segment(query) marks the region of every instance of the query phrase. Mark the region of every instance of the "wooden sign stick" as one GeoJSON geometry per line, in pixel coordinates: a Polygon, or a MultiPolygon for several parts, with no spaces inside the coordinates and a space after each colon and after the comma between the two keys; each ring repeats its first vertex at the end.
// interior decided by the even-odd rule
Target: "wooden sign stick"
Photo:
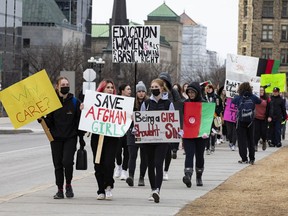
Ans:
{"type": "Polygon", "coordinates": [[[54,141],[54,139],[51,133],[50,132],[50,131],[45,121],[44,122],[44,118],[43,120],[42,118],[41,125],[47,137],[50,142],[53,141],[54,141]]]}
{"type": "Polygon", "coordinates": [[[96,164],[100,164],[100,162],[102,150],[104,138],[104,135],[99,135],[97,150],[96,154],[95,161],[96,164]]]}

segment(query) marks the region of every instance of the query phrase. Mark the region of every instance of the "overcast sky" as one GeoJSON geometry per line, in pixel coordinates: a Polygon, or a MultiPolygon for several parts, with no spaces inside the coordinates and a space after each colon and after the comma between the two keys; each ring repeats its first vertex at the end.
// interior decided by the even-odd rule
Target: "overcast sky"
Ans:
{"type": "MultiPolygon", "coordinates": [[[[184,12],[194,20],[194,21],[207,27],[207,49],[209,50],[218,52],[221,58],[226,58],[227,53],[237,54],[238,14],[238,0],[165,0],[166,5],[170,7],[176,14],[180,15],[184,12]]],[[[140,24],[144,24],[144,20],[146,20],[148,14],[163,4],[164,0],[126,0],[127,12],[127,18],[140,24]]],[[[92,23],[108,23],[112,15],[112,12],[114,0],[93,0],[92,23]]]]}

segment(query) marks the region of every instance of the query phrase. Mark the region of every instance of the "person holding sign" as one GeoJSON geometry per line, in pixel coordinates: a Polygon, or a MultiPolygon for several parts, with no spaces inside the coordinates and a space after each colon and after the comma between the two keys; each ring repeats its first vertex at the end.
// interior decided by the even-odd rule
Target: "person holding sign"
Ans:
{"type": "Polygon", "coordinates": [[[81,146],[85,146],[85,141],[83,140],[84,132],[78,130],[78,127],[81,114],[80,107],[80,101],[73,96],[73,94],[69,93],[69,80],[65,77],[59,77],[56,82],[56,92],[63,107],[57,110],[50,113],[44,118],[38,119],[38,122],[45,121],[51,133],[54,140],[50,142],[53,161],[54,167],[55,172],[56,184],[58,188],[58,192],[54,195],[54,199],[64,199],[63,187],[64,183],[64,177],[66,180],[66,192],[65,194],[67,198],[71,198],[75,196],[74,195],[71,183],[73,175],[73,171],[74,157],[76,150],[77,140],[77,136],[79,136],[81,146]]]}
{"type": "MultiPolygon", "coordinates": [[[[93,156],[95,175],[98,184],[97,199],[100,200],[112,200],[112,190],[114,187],[114,181],[113,176],[115,165],[115,161],[116,153],[118,146],[119,138],[115,137],[105,136],[104,138],[102,150],[101,155],[100,163],[95,163],[96,153],[97,155],[97,149],[100,144],[98,141],[102,135],[95,134],[93,133],[91,137],[91,145],[93,156]]],[[[110,94],[116,94],[115,86],[113,80],[102,80],[99,85],[96,91],[105,93],[110,94]]]]}
{"type": "MultiPolygon", "coordinates": [[[[154,142],[156,143],[146,143],[144,147],[146,152],[148,167],[148,173],[150,185],[152,190],[152,194],[148,199],[149,201],[153,201],[158,204],[160,200],[160,191],[163,179],[163,165],[165,157],[169,147],[169,143],[160,143],[154,142]]],[[[175,110],[173,103],[168,99],[168,91],[167,87],[162,79],[157,78],[152,81],[150,89],[152,94],[150,98],[143,103],[142,104],[140,111],[144,111],[149,110],[147,111],[158,110],[175,110]]]]}
{"type": "MultiPolygon", "coordinates": [[[[184,174],[185,174],[182,180],[185,185],[189,188],[192,186],[191,180],[193,172],[194,162],[194,155],[196,160],[196,162],[195,160],[196,170],[196,182],[197,186],[203,186],[202,179],[202,174],[204,170],[204,154],[206,145],[209,140],[209,135],[205,133],[202,137],[190,138],[183,138],[183,142],[185,153],[185,163],[184,174]]],[[[205,101],[202,97],[200,84],[197,82],[193,82],[188,85],[188,86],[186,90],[186,94],[188,95],[188,99],[185,100],[184,103],[195,102],[205,102],[205,101]]],[[[184,109],[184,117],[185,115],[185,107],[184,109]]]]}
{"type": "Polygon", "coordinates": [[[249,164],[253,165],[255,161],[254,126],[254,120],[255,104],[260,104],[261,100],[256,95],[252,94],[252,88],[248,82],[244,82],[239,85],[238,91],[239,95],[236,95],[231,102],[237,106],[237,117],[236,128],[238,143],[239,154],[241,158],[237,163],[244,164],[249,164]],[[249,150],[249,162],[247,155],[247,147],[249,150]]]}
{"type": "MultiPolygon", "coordinates": [[[[123,135],[125,136],[119,138],[118,151],[117,149],[116,158],[116,162],[117,164],[114,175],[117,179],[118,178],[120,177],[121,180],[126,180],[128,176],[127,171],[128,167],[129,155],[127,143],[127,134],[123,135]],[[123,150],[123,159],[122,156],[122,148],[123,150]]],[[[131,95],[131,89],[130,85],[126,84],[123,84],[119,86],[119,90],[118,94],[122,96],[130,97],[131,95]]]]}

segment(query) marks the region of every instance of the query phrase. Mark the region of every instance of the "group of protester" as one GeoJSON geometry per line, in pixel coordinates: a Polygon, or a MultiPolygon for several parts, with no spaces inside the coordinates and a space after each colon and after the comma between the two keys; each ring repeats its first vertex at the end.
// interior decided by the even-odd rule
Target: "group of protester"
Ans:
{"type": "MultiPolygon", "coordinates": [[[[235,123],[223,121],[223,115],[226,103],[225,90],[216,92],[212,83],[201,83],[197,82],[185,83],[182,87],[178,84],[172,84],[170,75],[166,72],[161,72],[159,77],[151,81],[148,92],[145,84],[140,80],[136,86],[134,111],[179,110],[181,129],[185,113],[184,104],[192,102],[215,103],[214,118],[220,119],[220,124],[215,121],[211,122],[211,132],[196,138],[182,138],[182,144],[185,154],[183,183],[189,188],[192,186],[191,179],[194,170],[196,174],[196,186],[203,186],[202,175],[204,168],[204,154],[206,149],[207,155],[215,150],[215,144],[223,134],[227,136],[231,149],[235,151],[236,139],[238,143],[240,159],[239,163],[247,163],[254,164],[255,158],[255,147],[260,139],[265,151],[267,141],[270,146],[281,147],[281,124],[286,118],[285,104],[279,92],[279,88],[275,87],[272,96],[268,97],[263,86],[261,89],[259,98],[252,94],[252,89],[248,82],[242,83],[239,88],[238,95],[233,98],[232,103],[238,107],[237,121],[235,123]],[[250,113],[246,113],[246,101],[252,102],[250,113]],[[250,122],[244,120],[248,115],[254,119],[250,122]],[[268,125],[270,133],[267,133],[268,125]],[[247,148],[249,153],[247,157],[247,148]]],[[[151,192],[148,200],[160,203],[160,192],[163,180],[168,180],[168,172],[172,157],[176,160],[179,143],[154,143],[136,144],[134,133],[134,126],[133,122],[125,135],[121,138],[105,136],[102,149],[100,163],[94,163],[95,176],[98,185],[97,200],[109,200],[113,198],[112,191],[115,182],[114,177],[126,181],[129,186],[134,186],[134,178],[138,151],[140,148],[140,174],[137,186],[145,186],[144,178],[147,168],[151,192]]],[[[55,86],[56,92],[62,104],[61,108],[38,120],[46,122],[54,139],[50,142],[55,173],[56,183],[58,189],[53,199],[64,199],[64,182],[65,184],[65,196],[71,199],[74,195],[71,183],[73,176],[74,155],[75,155],[78,136],[81,147],[85,146],[84,136],[85,132],[78,129],[81,112],[84,105],[69,92],[69,82],[67,78],[59,77],[55,86]]],[[[108,94],[116,94],[117,89],[113,81],[109,79],[105,79],[100,82],[96,91],[108,94]]],[[[91,146],[93,154],[93,161],[95,161],[100,136],[92,133],[91,140],[91,146]]],[[[118,94],[122,96],[131,97],[131,87],[128,83],[118,87],[118,94]]]]}

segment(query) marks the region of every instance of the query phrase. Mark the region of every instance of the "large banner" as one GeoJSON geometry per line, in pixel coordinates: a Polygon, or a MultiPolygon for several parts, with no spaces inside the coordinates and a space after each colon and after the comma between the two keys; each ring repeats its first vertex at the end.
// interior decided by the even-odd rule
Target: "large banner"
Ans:
{"type": "Polygon", "coordinates": [[[213,118],[214,119],[215,108],[216,104],[215,103],[199,102],[185,102],[184,105],[184,122],[183,127],[184,133],[183,138],[194,138],[201,137],[205,135],[209,136],[210,134],[213,118]]]}
{"type": "Polygon", "coordinates": [[[7,88],[0,92],[0,99],[2,102],[14,128],[18,128],[27,124],[41,117],[46,115],[55,110],[62,107],[61,103],[55,91],[45,70],[43,70],[7,88]]]}
{"type": "Polygon", "coordinates": [[[135,142],[138,143],[167,143],[180,142],[180,138],[179,134],[180,130],[180,122],[179,111],[138,111],[134,112],[134,116],[135,142]]]}
{"type": "Polygon", "coordinates": [[[232,99],[231,98],[227,98],[226,103],[225,109],[224,111],[224,115],[223,119],[226,121],[230,122],[234,122],[235,123],[237,119],[237,106],[235,104],[231,103],[232,101],[232,99]]]}
{"type": "Polygon", "coordinates": [[[122,26],[118,25],[114,25],[112,28],[112,62],[115,63],[160,63],[160,25],[143,26],[139,25],[135,26],[123,25],[122,26]]]}
{"type": "Polygon", "coordinates": [[[134,97],[127,97],[116,95],[97,92],[96,91],[86,90],[85,94],[84,103],[84,109],[82,110],[81,117],[79,125],[79,129],[82,130],[101,135],[109,136],[114,137],[121,137],[125,135],[131,124],[132,120],[134,101],[134,97]]]}

